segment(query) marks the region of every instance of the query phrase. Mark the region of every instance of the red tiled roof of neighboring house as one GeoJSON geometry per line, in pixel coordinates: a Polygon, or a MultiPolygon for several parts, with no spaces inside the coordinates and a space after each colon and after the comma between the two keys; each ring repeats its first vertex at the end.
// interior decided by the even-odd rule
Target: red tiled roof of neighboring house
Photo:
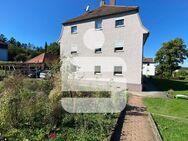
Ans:
{"type": "Polygon", "coordinates": [[[153,58],[144,58],[143,61],[143,63],[154,63],[154,62],[153,58]]]}
{"type": "Polygon", "coordinates": [[[120,14],[134,11],[137,12],[139,11],[139,7],[137,6],[110,6],[104,5],[106,6],[102,6],[95,10],[90,11],[85,13],[82,15],[75,18],[69,20],[63,23],[63,25],[67,25],[72,24],[77,22],[81,22],[84,21],[98,18],[112,15],[120,14]]]}
{"type": "Polygon", "coordinates": [[[43,53],[27,61],[26,63],[34,64],[39,63],[44,63],[45,57],[45,53],[43,53]]]}
{"type": "Polygon", "coordinates": [[[26,62],[26,63],[33,64],[50,63],[49,64],[55,63],[54,62],[54,61],[58,60],[59,56],[58,56],[51,54],[47,53],[43,53],[27,61],[26,62]]]}

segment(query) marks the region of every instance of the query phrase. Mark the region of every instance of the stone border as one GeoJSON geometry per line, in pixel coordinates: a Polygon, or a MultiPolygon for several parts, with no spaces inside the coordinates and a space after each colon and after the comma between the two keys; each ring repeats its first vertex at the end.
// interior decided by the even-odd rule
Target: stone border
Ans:
{"type": "Polygon", "coordinates": [[[151,113],[149,111],[148,113],[149,121],[150,121],[152,128],[153,131],[156,139],[158,141],[163,141],[162,137],[161,136],[160,132],[156,124],[155,123],[155,122],[151,113]]]}

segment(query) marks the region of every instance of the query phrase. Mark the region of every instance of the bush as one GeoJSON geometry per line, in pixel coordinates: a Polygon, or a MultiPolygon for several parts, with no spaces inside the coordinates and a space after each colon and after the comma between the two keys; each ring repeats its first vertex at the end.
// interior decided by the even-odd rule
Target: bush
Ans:
{"type": "MultiPolygon", "coordinates": [[[[6,138],[11,141],[30,140],[35,141],[44,140],[42,141],[48,140],[50,134],[55,135],[56,141],[69,140],[84,141],[82,140],[93,141],[99,141],[105,139],[110,133],[115,124],[117,117],[113,114],[70,114],[64,111],[61,105],[60,100],[62,97],[61,88],[60,73],[54,77],[54,81],[39,81],[26,79],[21,75],[14,75],[4,80],[3,83],[6,89],[4,89],[4,95],[0,99],[0,133],[2,133],[2,136],[6,138]],[[53,86],[53,91],[50,87],[53,86]]],[[[95,94],[99,96],[99,93],[95,94]]]]}
{"type": "Polygon", "coordinates": [[[179,71],[175,73],[175,77],[180,80],[185,80],[186,76],[187,76],[187,72],[184,70],[179,70],[179,71]]]}

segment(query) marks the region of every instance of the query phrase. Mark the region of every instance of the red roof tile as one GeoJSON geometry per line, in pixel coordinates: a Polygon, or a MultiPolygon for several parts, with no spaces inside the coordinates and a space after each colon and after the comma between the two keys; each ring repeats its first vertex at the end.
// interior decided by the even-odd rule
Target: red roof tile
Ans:
{"type": "Polygon", "coordinates": [[[39,63],[44,63],[45,57],[45,53],[43,53],[27,61],[26,63],[34,64],[39,63]]]}
{"type": "Polygon", "coordinates": [[[140,7],[134,6],[108,6],[104,5],[106,6],[102,6],[95,10],[87,12],[82,15],[75,18],[69,20],[63,23],[63,25],[66,25],[71,24],[77,22],[85,21],[87,20],[94,19],[98,18],[112,15],[125,13],[133,11],[138,12],[139,8],[140,7]]]}

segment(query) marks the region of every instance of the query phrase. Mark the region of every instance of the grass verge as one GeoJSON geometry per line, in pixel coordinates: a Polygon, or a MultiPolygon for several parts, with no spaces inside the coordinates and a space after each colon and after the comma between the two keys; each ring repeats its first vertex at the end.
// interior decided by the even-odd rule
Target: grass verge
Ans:
{"type": "Polygon", "coordinates": [[[188,137],[188,109],[188,101],[186,100],[171,99],[159,98],[146,98],[145,97],[144,102],[147,107],[147,110],[150,112],[154,115],[154,119],[161,133],[164,140],[165,141],[187,141],[188,137]]]}

